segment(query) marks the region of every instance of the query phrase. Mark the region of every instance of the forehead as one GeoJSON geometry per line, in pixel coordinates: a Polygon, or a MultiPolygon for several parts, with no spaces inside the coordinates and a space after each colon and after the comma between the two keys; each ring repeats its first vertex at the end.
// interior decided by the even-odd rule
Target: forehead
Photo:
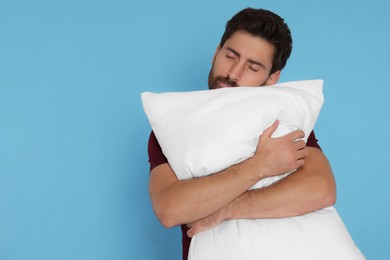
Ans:
{"type": "Polygon", "coordinates": [[[230,48],[234,50],[239,53],[242,58],[249,59],[259,61],[265,65],[272,66],[272,64],[274,53],[274,46],[270,43],[262,38],[257,36],[254,36],[246,32],[242,31],[237,31],[228,39],[222,47],[222,50],[230,48]]]}

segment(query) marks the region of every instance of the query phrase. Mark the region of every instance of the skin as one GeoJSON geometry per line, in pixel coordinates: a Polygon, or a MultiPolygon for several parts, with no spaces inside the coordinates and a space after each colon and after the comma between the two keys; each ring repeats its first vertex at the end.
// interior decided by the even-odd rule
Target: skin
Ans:
{"type": "MultiPolygon", "coordinates": [[[[188,180],[178,180],[168,163],[162,164],[154,168],[150,173],[149,191],[153,208],[162,225],[166,227],[171,227],[182,224],[187,224],[191,229],[187,232],[190,237],[205,230],[212,228],[226,220],[248,218],[280,218],[301,215],[335,204],[336,190],[333,174],[329,164],[324,154],[316,148],[306,147],[305,141],[297,141],[305,135],[299,130],[278,138],[270,138],[278,126],[278,120],[273,125],[266,129],[260,137],[255,155],[242,162],[217,173],[205,177],[188,180]],[[248,191],[251,186],[263,178],[279,175],[295,169],[299,170],[265,188],[248,191]]],[[[213,58],[209,79],[209,89],[239,86],[258,86],[274,84],[279,80],[280,71],[270,74],[274,49],[273,45],[258,37],[239,31],[232,35],[223,46],[218,47],[213,58]]]]}

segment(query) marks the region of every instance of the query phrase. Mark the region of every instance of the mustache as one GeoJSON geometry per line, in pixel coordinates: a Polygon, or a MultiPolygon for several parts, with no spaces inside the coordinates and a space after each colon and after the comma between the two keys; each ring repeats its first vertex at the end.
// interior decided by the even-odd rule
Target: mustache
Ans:
{"type": "Polygon", "coordinates": [[[236,81],[231,80],[230,77],[226,76],[228,77],[217,76],[216,75],[215,79],[214,83],[215,82],[219,81],[228,85],[232,87],[236,87],[238,86],[236,81]]]}

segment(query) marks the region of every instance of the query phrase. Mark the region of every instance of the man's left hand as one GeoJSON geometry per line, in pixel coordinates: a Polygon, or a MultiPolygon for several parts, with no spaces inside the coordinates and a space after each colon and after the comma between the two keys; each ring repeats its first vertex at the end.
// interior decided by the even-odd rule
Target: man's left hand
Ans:
{"type": "Polygon", "coordinates": [[[227,208],[225,207],[210,215],[204,218],[188,224],[186,225],[190,228],[187,232],[187,235],[192,238],[195,235],[199,233],[213,228],[217,226],[225,220],[227,219],[227,208]]]}

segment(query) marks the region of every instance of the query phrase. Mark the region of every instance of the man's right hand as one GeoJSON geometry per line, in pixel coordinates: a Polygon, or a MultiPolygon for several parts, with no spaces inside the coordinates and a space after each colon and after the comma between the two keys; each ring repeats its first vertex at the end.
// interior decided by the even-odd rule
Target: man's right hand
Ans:
{"type": "Polygon", "coordinates": [[[258,167],[258,171],[262,178],[278,175],[292,171],[301,167],[304,165],[304,158],[308,153],[306,149],[306,143],[302,140],[298,140],[304,137],[305,133],[301,130],[297,130],[281,137],[273,138],[271,136],[277,128],[279,124],[279,121],[275,121],[271,126],[266,129],[260,137],[255,155],[250,159],[254,165],[258,167]]]}

